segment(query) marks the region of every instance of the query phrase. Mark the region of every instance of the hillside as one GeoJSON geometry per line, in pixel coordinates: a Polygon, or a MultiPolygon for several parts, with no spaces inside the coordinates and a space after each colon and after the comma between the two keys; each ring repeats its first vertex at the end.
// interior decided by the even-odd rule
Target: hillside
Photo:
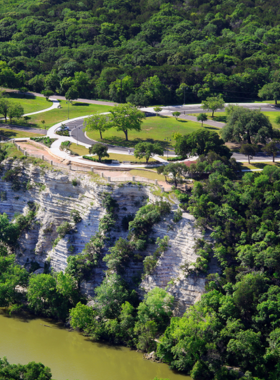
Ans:
{"type": "Polygon", "coordinates": [[[214,0],[210,2],[203,0],[174,1],[154,0],[131,1],[123,0],[110,1],[106,0],[62,1],[24,1],[19,0],[6,2],[0,0],[0,59],[5,62],[0,63],[0,85],[15,88],[26,87],[35,91],[41,91],[46,88],[64,95],[70,88],[75,88],[82,97],[110,99],[117,101],[131,100],[137,103],[174,103],[183,101],[183,91],[179,84],[188,84],[186,91],[186,102],[201,100],[210,94],[223,93],[225,100],[244,101],[257,98],[257,92],[266,83],[279,80],[279,68],[280,20],[279,1],[249,0],[245,1],[229,0],[214,0]]]}

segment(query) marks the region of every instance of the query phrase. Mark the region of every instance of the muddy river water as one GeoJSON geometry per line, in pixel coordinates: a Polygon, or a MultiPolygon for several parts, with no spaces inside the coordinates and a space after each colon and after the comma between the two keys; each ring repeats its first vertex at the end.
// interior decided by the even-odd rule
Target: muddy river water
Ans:
{"type": "Polygon", "coordinates": [[[19,364],[17,363],[26,364],[31,361],[40,362],[51,368],[53,378],[57,380],[153,380],[155,377],[172,380],[191,380],[191,378],[172,372],[167,365],[155,363],[145,360],[141,354],[124,347],[114,347],[102,344],[91,342],[81,334],[77,332],[69,332],[55,323],[38,318],[34,319],[19,317],[10,317],[0,312],[0,357],[6,356],[10,363],[19,364]]]}

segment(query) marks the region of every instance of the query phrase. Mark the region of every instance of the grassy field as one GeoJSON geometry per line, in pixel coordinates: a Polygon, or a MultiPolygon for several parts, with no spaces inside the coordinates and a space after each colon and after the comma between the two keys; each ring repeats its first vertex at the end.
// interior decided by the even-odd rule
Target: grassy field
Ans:
{"type": "MultiPolygon", "coordinates": [[[[33,128],[38,128],[42,129],[46,128],[48,129],[55,124],[64,121],[68,119],[68,105],[63,99],[60,103],[62,107],[61,109],[56,109],[38,114],[29,116],[26,123],[23,119],[17,120],[13,120],[13,124],[22,125],[26,125],[33,128]],[[41,120],[45,120],[45,124],[43,125],[41,120]]],[[[92,114],[97,113],[107,112],[113,107],[107,106],[97,105],[85,103],[81,103],[77,102],[69,105],[69,119],[92,114]]],[[[47,109],[52,105],[49,102],[47,109]]],[[[47,103],[45,99],[42,98],[45,103],[47,103]]]]}
{"type": "Polygon", "coordinates": [[[276,162],[274,163],[271,161],[267,161],[269,162],[265,162],[261,163],[262,162],[256,163],[249,163],[251,164],[246,163],[242,163],[242,169],[263,169],[265,166],[270,165],[274,165],[278,167],[280,167],[280,162],[276,162]]]}
{"type": "Polygon", "coordinates": [[[152,172],[145,171],[134,169],[135,170],[131,170],[129,173],[134,176],[138,176],[150,179],[155,180],[165,181],[165,177],[162,175],[160,175],[155,172],[154,173],[152,172]]]}
{"type": "Polygon", "coordinates": [[[70,146],[70,149],[74,152],[78,154],[79,156],[88,155],[89,153],[89,149],[81,145],[78,145],[74,143],[73,142],[70,146]]]}
{"type": "Polygon", "coordinates": [[[39,97],[25,96],[17,94],[12,93],[8,93],[8,98],[10,102],[15,103],[20,103],[24,109],[24,114],[35,112],[49,108],[52,106],[52,102],[48,102],[45,98],[39,97]]]}
{"type": "MultiPolygon", "coordinates": [[[[275,121],[277,116],[280,116],[280,109],[279,112],[275,111],[271,111],[263,112],[269,119],[272,124],[273,128],[280,128],[280,125],[277,125],[275,121]]],[[[222,122],[226,123],[227,119],[226,113],[224,112],[217,112],[212,120],[211,112],[205,112],[207,115],[209,120],[211,120],[222,122]]],[[[188,115],[194,116],[198,116],[198,114],[190,114],[188,115]]]]}
{"type": "MultiPolygon", "coordinates": [[[[125,137],[123,132],[118,131],[114,128],[110,129],[103,134],[104,137],[102,142],[120,146],[131,147],[135,146],[137,143],[145,141],[154,142],[159,142],[164,149],[172,148],[175,142],[172,136],[174,132],[185,134],[193,132],[201,128],[200,123],[179,119],[177,120],[172,117],[149,117],[143,121],[141,132],[133,131],[134,130],[128,132],[129,141],[125,141],[125,137]]],[[[87,132],[88,137],[94,140],[101,141],[98,132],[94,131],[87,132]]],[[[205,128],[217,131],[219,129],[212,127],[205,127],[205,128]]]]}
{"type": "Polygon", "coordinates": [[[38,137],[43,136],[39,134],[22,131],[13,130],[9,129],[0,128],[0,138],[9,139],[15,138],[32,137],[38,137]]]}
{"type": "MultiPolygon", "coordinates": [[[[114,154],[110,153],[109,156],[110,157],[104,157],[107,159],[117,160],[122,162],[123,161],[136,161],[140,163],[144,163],[147,161],[143,158],[144,159],[137,159],[132,155],[128,155],[114,154]]],[[[78,145],[74,143],[73,142],[70,146],[70,149],[74,152],[80,155],[81,156],[90,154],[89,153],[89,149],[81,145],[78,145]]],[[[150,158],[149,162],[157,161],[151,158],[150,158]]]]}

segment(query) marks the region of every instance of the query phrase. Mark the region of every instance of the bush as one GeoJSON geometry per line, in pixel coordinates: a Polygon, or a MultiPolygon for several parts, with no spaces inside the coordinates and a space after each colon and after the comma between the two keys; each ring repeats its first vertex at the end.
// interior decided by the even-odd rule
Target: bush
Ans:
{"type": "Polygon", "coordinates": [[[58,227],[57,228],[56,230],[59,235],[60,238],[64,238],[66,234],[70,231],[72,227],[69,222],[66,221],[64,222],[58,227]]]}
{"type": "Polygon", "coordinates": [[[30,140],[34,140],[33,141],[41,143],[46,146],[50,148],[54,141],[58,140],[53,138],[51,139],[48,137],[31,137],[30,140]]]}
{"type": "Polygon", "coordinates": [[[78,181],[75,179],[72,180],[72,185],[75,186],[79,185],[78,184],[78,181]]]}
{"type": "Polygon", "coordinates": [[[72,218],[74,222],[75,223],[79,223],[82,219],[82,218],[78,210],[73,209],[72,211],[71,209],[70,215],[72,218]]]}

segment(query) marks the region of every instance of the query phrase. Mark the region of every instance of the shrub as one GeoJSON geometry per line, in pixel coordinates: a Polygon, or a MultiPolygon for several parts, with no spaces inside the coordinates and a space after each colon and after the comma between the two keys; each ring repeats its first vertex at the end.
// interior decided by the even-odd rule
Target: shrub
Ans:
{"type": "Polygon", "coordinates": [[[75,223],[79,223],[82,219],[78,210],[73,209],[72,211],[71,209],[70,215],[72,218],[74,222],[75,223]]]}
{"type": "Polygon", "coordinates": [[[69,222],[66,221],[64,222],[59,226],[58,226],[56,230],[59,235],[60,238],[64,238],[66,234],[70,231],[72,227],[69,222]]]}

